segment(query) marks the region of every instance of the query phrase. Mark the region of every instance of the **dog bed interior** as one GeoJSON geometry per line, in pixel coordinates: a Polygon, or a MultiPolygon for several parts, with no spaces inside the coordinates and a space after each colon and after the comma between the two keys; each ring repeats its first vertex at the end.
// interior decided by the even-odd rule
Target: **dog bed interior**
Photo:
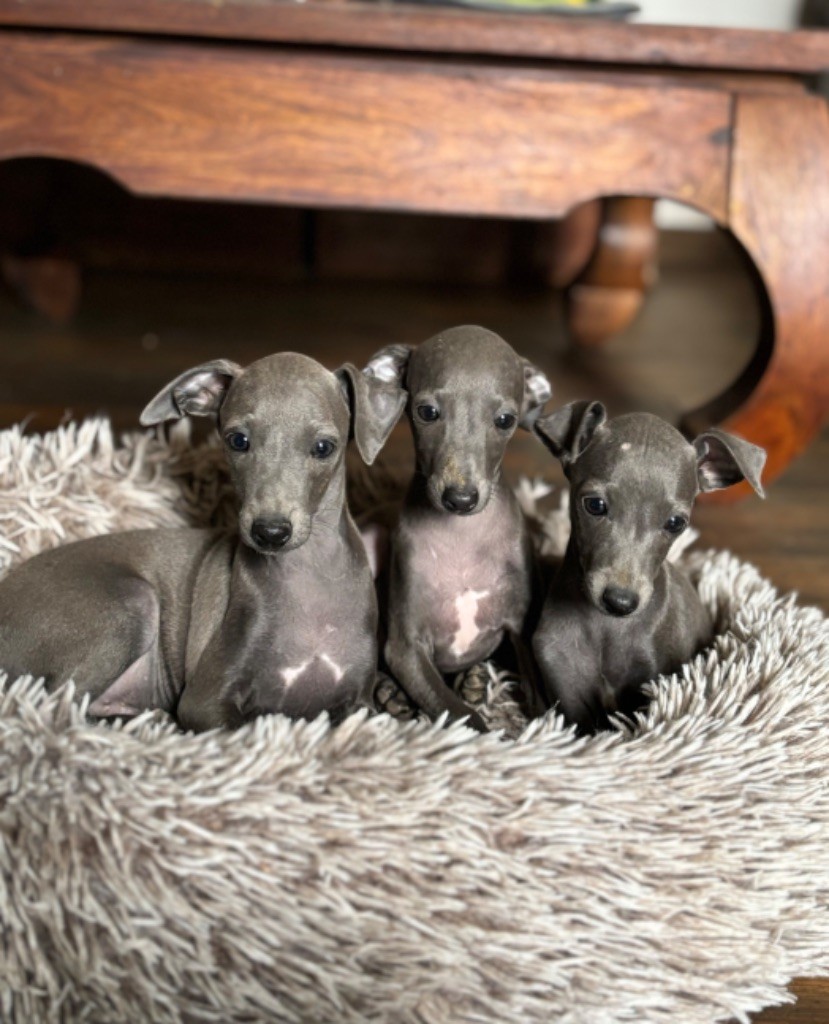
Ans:
{"type": "MultiPolygon", "coordinates": [[[[671,1022],[727,1021],[787,998],[792,977],[829,970],[829,626],[820,611],[802,607],[726,552],[682,556],[719,625],[716,642],[677,675],[654,682],[648,711],[612,733],[577,739],[554,713],[526,726],[518,717],[509,680],[491,669],[487,712],[507,732],[479,736],[460,724],[449,728],[360,713],[333,730],[325,718],[309,723],[266,717],[234,733],[184,735],[159,711],[117,726],[87,722],[68,687],[48,696],[34,679],[5,680],[0,693],[0,902],[3,944],[0,960],[0,1018],[11,1021],[296,1022],[671,1022]]],[[[116,439],[104,421],[90,421],[35,438],[15,429],[0,433],[0,571],[46,547],[109,530],[218,522],[229,515],[221,452],[211,442],[193,446],[185,424],[168,438],[135,433],[116,439]]],[[[567,532],[563,511],[546,517],[546,544],[560,547],[567,532]]]]}

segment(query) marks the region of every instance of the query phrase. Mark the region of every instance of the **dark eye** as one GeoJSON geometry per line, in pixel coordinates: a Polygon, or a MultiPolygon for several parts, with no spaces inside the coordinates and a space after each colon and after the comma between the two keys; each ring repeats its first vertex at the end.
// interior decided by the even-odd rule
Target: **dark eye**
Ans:
{"type": "Polygon", "coordinates": [[[326,459],[332,455],[336,447],[335,443],[327,439],[319,439],[314,444],[311,451],[312,457],[319,459],[326,459]]]}
{"type": "Polygon", "coordinates": [[[679,535],[688,527],[688,521],[684,516],[678,515],[673,515],[664,523],[664,529],[669,533],[673,535],[679,535]]]}
{"type": "Polygon", "coordinates": [[[495,417],[494,422],[497,428],[505,431],[511,429],[517,421],[515,415],[508,413],[502,413],[495,417]]]}
{"type": "Polygon", "coordinates": [[[588,496],[583,499],[583,505],[585,509],[590,515],[598,517],[607,515],[608,509],[607,503],[601,497],[595,496],[588,496]]]}
{"type": "Polygon", "coordinates": [[[228,433],[225,439],[227,444],[230,449],[236,452],[243,452],[249,450],[249,439],[245,433],[238,431],[228,433]]]}
{"type": "Polygon", "coordinates": [[[425,404],[417,407],[417,413],[420,419],[425,422],[433,422],[440,418],[440,410],[433,405],[425,404]]]}

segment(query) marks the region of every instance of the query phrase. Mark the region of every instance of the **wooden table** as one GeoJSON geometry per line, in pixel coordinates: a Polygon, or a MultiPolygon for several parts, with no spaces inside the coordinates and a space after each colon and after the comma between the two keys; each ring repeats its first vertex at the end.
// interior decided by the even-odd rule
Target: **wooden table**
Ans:
{"type": "MultiPolygon", "coordinates": [[[[0,0],[0,157],[48,156],[88,163],[142,194],[289,204],[555,219],[599,197],[668,197],[700,209],[734,234],[754,263],[767,296],[767,324],[748,368],[717,400],[688,416],[690,427],[717,421],[769,449],[768,480],[804,448],[826,417],[829,400],[829,119],[825,102],[806,91],[806,75],[829,68],[829,34],[690,29],[319,0],[299,4],[257,0],[0,0]]],[[[615,273],[612,229],[588,270],[583,303],[600,302],[615,273]]]]}

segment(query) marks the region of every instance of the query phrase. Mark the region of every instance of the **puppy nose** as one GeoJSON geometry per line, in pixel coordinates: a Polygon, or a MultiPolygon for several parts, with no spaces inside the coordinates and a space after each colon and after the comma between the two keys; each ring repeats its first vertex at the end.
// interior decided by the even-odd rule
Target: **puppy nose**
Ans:
{"type": "Polygon", "coordinates": [[[447,487],[442,494],[441,500],[444,507],[449,511],[454,513],[465,514],[474,510],[478,503],[479,495],[477,489],[473,488],[465,488],[447,487]]]}
{"type": "Polygon", "coordinates": [[[289,520],[283,517],[274,517],[266,518],[262,517],[254,520],[251,527],[251,537],[257,546],[264,549],[276,549],[282,547],[290,539],[292,532],[292,526],[289,520]]]}
{"type": "Polygon", "coordinates": [[[603,592],[601,600],[605,609],[612,614],[618,616],[625,616],[634,612],[639,604],[639,595],[633,591],[624,588],[611,586],[606,588],[603,592]]]}

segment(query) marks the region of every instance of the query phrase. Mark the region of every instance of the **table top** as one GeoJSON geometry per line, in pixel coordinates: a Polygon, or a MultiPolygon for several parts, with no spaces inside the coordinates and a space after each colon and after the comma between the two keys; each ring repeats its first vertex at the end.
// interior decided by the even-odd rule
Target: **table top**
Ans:
{"type": "Polygon", "coordinates": [[[579,63],[803,74],[829,70],[829,32],[799,30],[791,32],[636,24],[593,18],[582,19],[533,14],[491,12],[360,0],[147,0],[0,0],[0,27],[119,32],[362,49],[473,55],[579,63]]]}

